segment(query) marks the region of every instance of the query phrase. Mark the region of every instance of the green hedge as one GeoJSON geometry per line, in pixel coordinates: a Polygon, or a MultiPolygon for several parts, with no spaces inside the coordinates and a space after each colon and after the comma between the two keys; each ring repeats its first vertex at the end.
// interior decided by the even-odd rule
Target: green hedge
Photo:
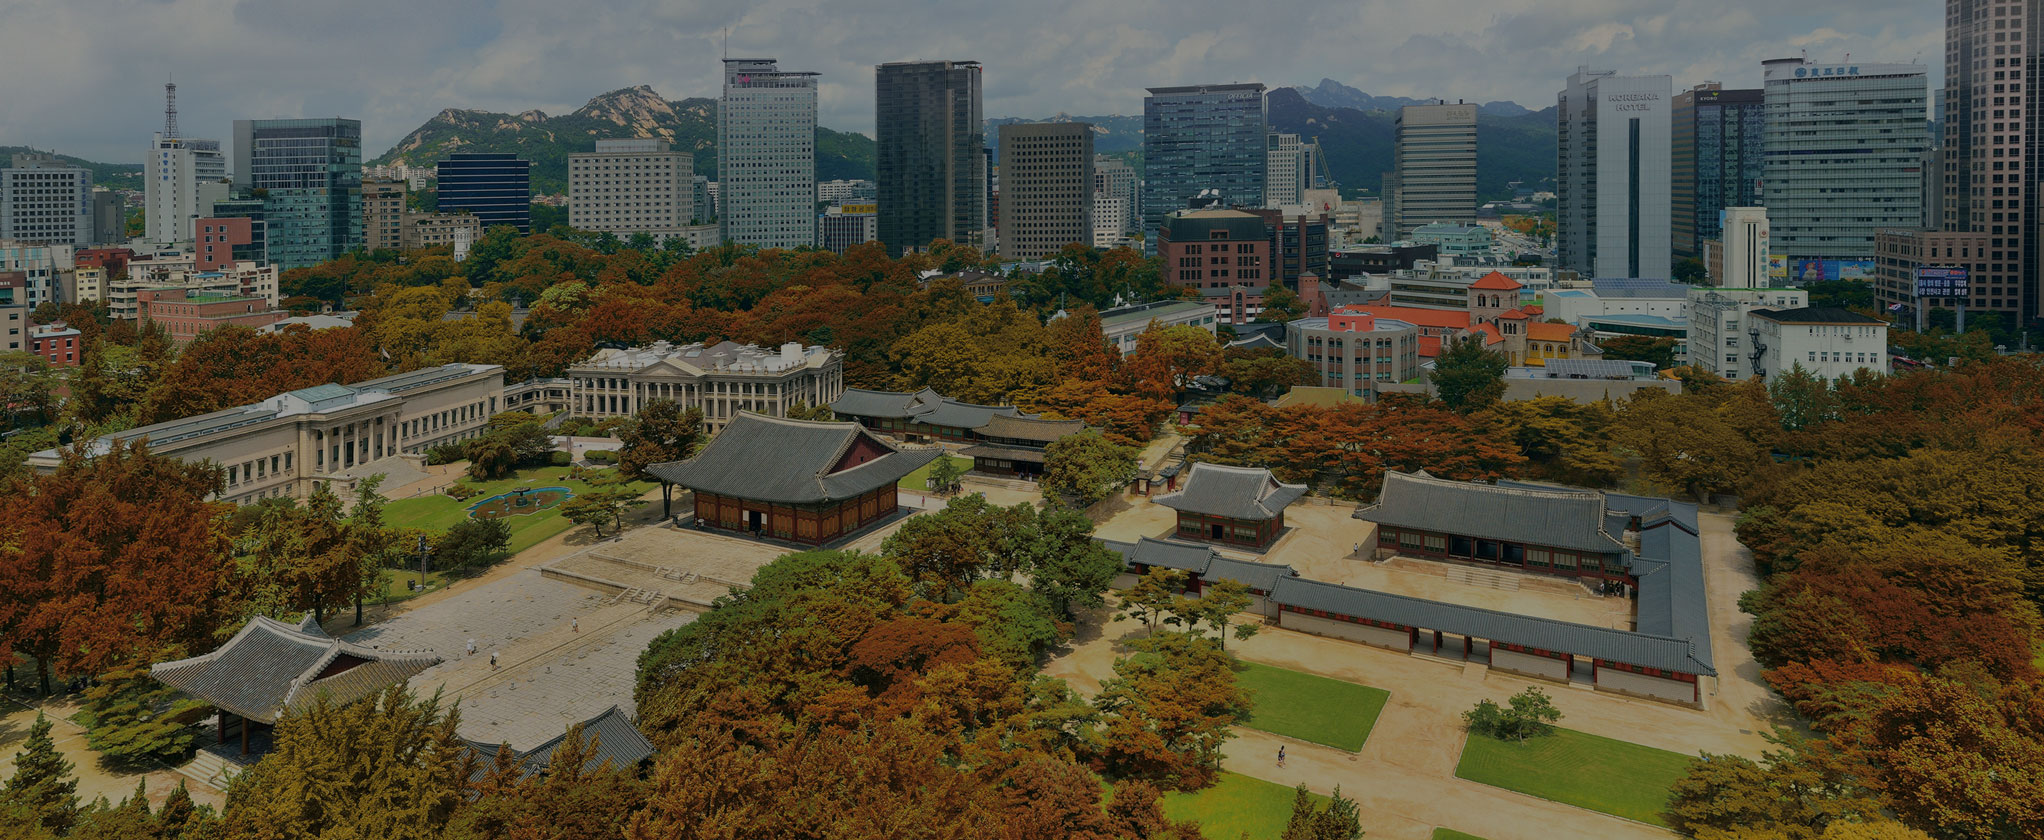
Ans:
{"type": "Polygon", "coordinates": [[[617,452],[610,450],[590,450],[585,453],[586,459],[592,463],[609,464],[615,464],[618,459],[617,452]]]}
{"type": "Polygon", "coordinates": [[[549,465],[559,467],[570,466],[572,459],[572,454],[562,451],[554,451],[549,454],[549,465]]]}

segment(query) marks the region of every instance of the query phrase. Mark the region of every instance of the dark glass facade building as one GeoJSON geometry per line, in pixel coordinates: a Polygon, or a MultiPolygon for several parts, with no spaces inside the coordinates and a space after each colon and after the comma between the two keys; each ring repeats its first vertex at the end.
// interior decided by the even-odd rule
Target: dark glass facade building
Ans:
{"type": "Polygon", "coordinates": [[[894,257],[906,249],[922,249],[935,239],[978,245],[987,226],[987,179],[980,67],[976,62],[928,61],[880,64],[876,69],[876,127],[877,235],[894,257]]]}
{"type": "Polygon", "coordinates": [[[521,235],[530,233],[530,162],[508,153],[457,153],[437,164],[437,210],[444,213],[465,211],[477,217],[484,229],[500,225],[513,225],[521,235]]]}
{"type": "Polygon", "coordinates": [[[1761,184],[1764,167],[1765,115],[1762,90],[1724,90],[1711,83],[1678,93],[1673,101],[1671,134],[1673,249],[1678,257],[1701,257],[1703,241],[1721,237],[1719,211],[1726,207],[1750,207],[1762,204],[1761,184]]]}
{"type": "Polygon", "coordinates": [[[233,183],[237,190],[261,190],[267,224],[269,257],[282,268],[305,267],[329,260],[363,245],[361,199],[361,126],[358,120],[335,118],[320,119],[235,120],[233,183]]]}
{"type": "Polygon", "coordinates": [[[1188,201],[1203,190],[1217,190],[1221,207],[1257,208],[1264,204],[1267,169],[1267,114],[1262,83],[1151,88],[1144,101],[1144,143],[1145,181],[1143,189],[1144,231],[1152,243],[1167,214],[1188,207],[1188,201]]]}

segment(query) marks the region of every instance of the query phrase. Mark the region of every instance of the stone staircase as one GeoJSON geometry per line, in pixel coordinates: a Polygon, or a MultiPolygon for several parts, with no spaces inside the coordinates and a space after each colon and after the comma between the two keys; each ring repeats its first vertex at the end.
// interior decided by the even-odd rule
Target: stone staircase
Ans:
{"type": "Polygon", "coordinates": [[[197,750],[191,761],[178,768],[178,772],[203,785],[224,791],[231,780],[243,768],[208,750],[197,750]]]}
{"type": "Polygon", "coordinates": [[[1474,568],[1457,567],[1448,571],[1447,577],[1450,582],[1484,588],[1490,588],[1505,591],[1519,591],[1521,582],[1519,576],[1474,568]]]}

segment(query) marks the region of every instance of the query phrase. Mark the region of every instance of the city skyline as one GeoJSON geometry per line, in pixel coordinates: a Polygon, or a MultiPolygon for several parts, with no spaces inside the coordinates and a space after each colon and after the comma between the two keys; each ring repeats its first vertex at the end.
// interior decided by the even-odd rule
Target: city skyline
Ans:
{"type": "Polygon", "coordinates": [[[810,0],[704,7],[640,0],[611,0],[603,14],[518,0],[476,0],[424,9],[376,2],[332,9],[277,3],[238,7],[226,0],[128,4],[24,0],[9,38],[0,35],[0,71],[65,82],[32,86],[0,109],[0,145],[28,145],[110,163],[135,163],[142,139],[161,126],[161,83],[174,76],[180,84],[183,128],[189,136],[224,137],[233,119],[345,117],[363,120],[366,156],[374,156],[444,108],[567,113],[600,92],[646,83],[673,98],[716,96],[723,29],[728,26],[730,55],[804,55],[804,67],[820,72],[819,123],[872,136],[874,64],[976,54],[990,32],[1034,47],[987,61],[985,114],[992,116],[1139,114],[1145,87],[1237,82],[1310,86],[1325,76],[1376,95],[1512,101],[1536,109],[1552,105],[1552,89],[1578,62],[1673,77],[1682,88],[1706,80],[1757,88],[1760,60],[1790,56],[1926,63],[1933,88],[1942,85],[1942,7],[1937,3],[1823,0],[1784,11],[1745,0],[1705,8],[1611,0],[1540,4],[1525,0],[1467,0],[1416,8],[1388,1],[1351,4],[1278,3],[1256,16],[1146,12],[1144,6],[1069,3],[1045,8],[987,6],[974,15],[921,13],[911,0],[877,0],[852,9],[820,9],[810,0]],[[838,21],[827,27],[790,26],[819,13],[838,21]],[[78,41],[106,46],[89,54],[57,46],[78,41]],[[149,33],[187,30],[190,36],[164,40],[149,33]]]}

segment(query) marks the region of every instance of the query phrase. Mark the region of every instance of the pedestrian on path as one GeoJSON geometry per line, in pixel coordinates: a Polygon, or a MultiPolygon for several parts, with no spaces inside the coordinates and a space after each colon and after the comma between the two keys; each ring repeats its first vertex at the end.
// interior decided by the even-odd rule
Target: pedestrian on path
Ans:
{"type": "Polygon", "coordinates": [[[498,653],[494,649],[490,654],[490,666],[493,671],[498,670],[498,653]]]}
{"type": "Polygon", "coordinates": [[[1281,745],[1278,751],[1277,762],[1277,766],[1281,768],[1285,766],[1285,749],[1284,745],[1281,745]]]}
{"type": "Polygon", "coordinates": [[[579,617],[575,618],[571,618],[571,627],[573,632],[579,633],[579,617]]]}
{"type": "Polygon", "coordinates": [[[473,656],[477,651],[477,643],[472,637],[466,641],[466,655],[473,656]]]}

